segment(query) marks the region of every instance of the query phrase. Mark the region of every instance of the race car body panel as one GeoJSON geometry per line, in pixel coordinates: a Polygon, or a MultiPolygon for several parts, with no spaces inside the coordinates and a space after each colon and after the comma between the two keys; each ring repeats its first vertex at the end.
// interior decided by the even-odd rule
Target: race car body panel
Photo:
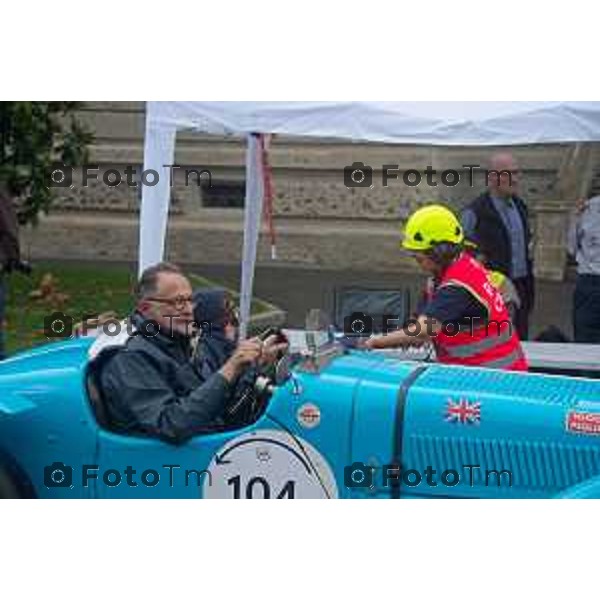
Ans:
{"type": "Polygon", "coordinates": [[[78,340],[62,343],[50,344],[16,356],[0,363],[0,455],[14,467],[26,481],[18,482],[27,487],[31,486],[34,495],[42,497],[90,497],[92,493],[90,489],[75,490],[69,486],[53,488],[50,495],[44,485],[44,468],[56,461],[62,461],[81,464],[93,461],[96,450],[97,426],[85,392],[85,373],[89,340],[78,340]]]}
{"type": "MultiPolygon", "coordinates": [[[[18,474],[22,489],[31,489],[33,496],[55,498],[337,498],[484,497],[497,498],[554,497],[600,475],[600,381],[584,379],[459,367],[400,360],[378,353],[341,350],[319,365],[310,361],[296,363],[289,378],[276,389],[259,419],[252,423],[224,432],[198,436],[184,445],[171,445],[156,439],[118,434],[99,424],[90,403],[87,377],[89,340],[84,339],[45,346],[8,360],[0,365],[0,470],[18,474]]],[[[586,495],[598,493],[598,485],[586,487],[586,495]]]]}
{"type": "Polygon", "coordinates": [[[406,466],[421,471],[430,466],[438,471],[438,478],[444,470],[453,469],[462,476],[457,486],[418,486],[419,493],[429,496],[478,497],[550,497],[562,490],[600,472],[600,382],[593,380],[459,367],[436,366],[428,367],[411,388],[405,412],[403,458],[406,466]]]}

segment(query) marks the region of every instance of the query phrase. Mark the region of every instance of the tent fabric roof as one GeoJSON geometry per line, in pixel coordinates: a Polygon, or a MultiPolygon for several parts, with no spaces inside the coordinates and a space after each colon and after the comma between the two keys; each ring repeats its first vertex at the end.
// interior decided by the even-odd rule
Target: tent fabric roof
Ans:
{"type": "Polygon", "coordinates": [[[173,130],[192,130],[214,134],[235,134],[266,133],[405,144],[460,145],[516,145],[525,144],[600,141],[600,102],[545,101],[507,102],[292,102],[182,102],[148,102],[148,126],[173,130]]]}

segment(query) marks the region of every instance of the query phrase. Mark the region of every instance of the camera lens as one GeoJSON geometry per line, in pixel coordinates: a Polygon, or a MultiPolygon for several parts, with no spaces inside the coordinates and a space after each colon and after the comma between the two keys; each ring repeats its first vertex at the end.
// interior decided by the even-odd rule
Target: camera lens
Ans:
{"type": "Polygon", "coordinates": [[[362,484],[365,480],[365,474],[363,470],[357,469],[352,472],[351,476],[352,482],[358,485],[362,484]]]}
{"type": "Polygon", "coordinates": [[[364,320],[358,319],[357,319],[352,322],[351,329],[353,333],[360,334],[364,332],[366,326],[364,320]]]}
{"type": "Polygon", "coordinates": [[[52,172],[51,177],[51,179],[54,184],[58,185],[62,184],[65,180],[66,176],[65,172],[61,169],[56,169],[52,172]]]}
{"type": "Polygon", "coordinates": [[[362,183],[365,179],[365,174],[363,170],[361,169],[356,169],[351,173],[351,178],[354,183],[358,185],[362,183]]]}
{"type": "Polygon", "coordinates": [[[57,469],[52,472],[51,477],[52,482],[58,485],[62,483],[65,479],[65,474],[63,470],[57,469]]]}
{"type": "Polygon", "coordinates": [[[64,320],[60,319],[57,319],[52,322],[51,327],[51,331],[55,334],[59,335],[63,333],[65,330],[66,326],[64,320]]]}

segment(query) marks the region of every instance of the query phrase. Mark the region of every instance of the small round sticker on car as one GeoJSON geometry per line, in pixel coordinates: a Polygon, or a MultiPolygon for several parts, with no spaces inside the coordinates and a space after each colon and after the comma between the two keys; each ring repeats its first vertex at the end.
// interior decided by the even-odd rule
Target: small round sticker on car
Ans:
{"type": "Polygon", "coordinates": [[[320,409],[317,405],[310,403],[306,403],[299,408],[296,415],[298,423],[303,427],[309,429],[317,427],[320,423],[321,419],[321,413],[320,409]]]}

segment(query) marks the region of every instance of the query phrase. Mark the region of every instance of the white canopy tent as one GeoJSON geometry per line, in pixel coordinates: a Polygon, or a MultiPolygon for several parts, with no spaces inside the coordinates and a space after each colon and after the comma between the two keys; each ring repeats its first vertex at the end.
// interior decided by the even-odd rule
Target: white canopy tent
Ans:
{"type": "Polygon", "coordinates": [[[600,102],[547,102],[147,102],[144,156],[144,171],[155,170],[160,176],[155,185],[144,185],[141,210],[139,272],[163,259],[170,198],[170,166],[174,164],[176,133],[182,129],[218,135],[229,134],[245,135],[247,139],[245,223],[240,306],[242,322],[241,335],[245,335],[250,312],[254,271],[264,192],[258,139],[255,134],[278,134],[405,144],[458,145],[473,145],[478,146],[600,141],[600,102]]]}

